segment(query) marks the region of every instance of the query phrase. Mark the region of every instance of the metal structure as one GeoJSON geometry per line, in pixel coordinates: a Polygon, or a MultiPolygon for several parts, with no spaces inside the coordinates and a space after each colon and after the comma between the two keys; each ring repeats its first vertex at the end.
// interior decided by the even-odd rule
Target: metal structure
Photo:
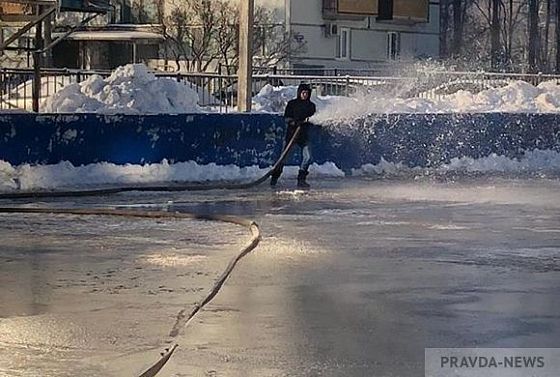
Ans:
{"type": "MultiPolygon", "coordinates": [[[[33,111],[39,112],[39,100],[41,96],[41,70],[43,54],[49,51],[73,32],[85,25],[100,14],[103,14],[111,10],[108,0],[12,0],[6,1],[2,0],[0,4],[16,4],[21,6],[13,8],[16,12],[13,17],[9,18],[10,22],[17,22],[28,21],[19,30],[0,44],[0,55],[4,50],[11,49],[25,49],[21,47],[11,47],[10,45],[32,29],[35,29],[34,45],[32,50],[33,56],[33,68],[32,103],[33,111]],[[51,17],[57,10],[64,11],[71,11],[87,13],[92,13],[78,24],[53,41],[50,34],[51,28],[51,17]],[[45,46],[45,40],[48,44],[45,46]]],[[[7,21],[2,19],[3,23],[7,21]]]]}
{"type": "Polygon", "coordinates": [[[19,30],[3,42],[0,46],[0,53],[6,49],[15,41],[36,26],[42,26],[43,21],[56,12],[58,6],[56,1],[42,0],[12,0],[8,1],[2,1],[0,4],[16,4],[20,5],[19,12],[1,16],[2,23],[14,23],[27,22],[19,30]]]}
{"type": "Polygon", "coordinates": [[[109,0],[60,0],[60,11],[69,11],[91,13],[105,13],[111,11],[112,7],[110,4],[109,0]]]}

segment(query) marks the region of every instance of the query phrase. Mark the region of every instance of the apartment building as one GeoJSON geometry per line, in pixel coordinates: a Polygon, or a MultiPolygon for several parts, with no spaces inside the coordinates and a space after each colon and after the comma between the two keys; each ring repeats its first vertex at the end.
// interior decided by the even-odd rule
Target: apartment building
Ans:
{"type": "Polygon", "coordinates": [[[437,58],[439,54],[439,0],[284,0],[282,12],[287,30],[291,33],[294,43],[302,45],[297,54],[290,57],[290,66],[294,68],[343,68],[354,69],[375,68],[380,66],[426,58],[437,58]]]}

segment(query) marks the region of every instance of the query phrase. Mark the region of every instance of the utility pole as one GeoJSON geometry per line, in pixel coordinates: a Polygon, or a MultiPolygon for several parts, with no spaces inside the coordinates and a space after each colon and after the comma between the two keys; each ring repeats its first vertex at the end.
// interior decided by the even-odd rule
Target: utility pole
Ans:
{"type": "Polygon", "coordinates": [[[252,36],[253,32],[254,14],[254,0],[240,0],[240,15],[239,19],[240,24],[239,37],[239,59],[238,82],[238,96],[237,98],[238,110],[242,112],[250,112],[252,101],[252,52],[253,40],[252,36]]]}
{"type": "MultiPolygon", "coordinates": [[[[39,112],[39,104],[41,92],[41,61],[42,59],[40,50],[43,48],[43,19],[35,25],[35,50],[33,53],[34,75],[32,86],[32,104],[33,112],[39,112]]],[[[40,15],[42,10],[39,6],[39,13],[40,15]]]]}

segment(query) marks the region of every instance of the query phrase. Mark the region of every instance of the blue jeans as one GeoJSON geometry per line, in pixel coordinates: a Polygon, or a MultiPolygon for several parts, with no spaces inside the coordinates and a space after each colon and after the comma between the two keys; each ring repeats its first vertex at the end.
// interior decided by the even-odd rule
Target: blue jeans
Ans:
{"type": "Polygon", "coordinates": [[[300,166],[300,170],[307,171],[308,171],[309,167],[311,163],[312,156],[310,147],[308,143],[306,143],[302,148],[302,158],[300,166]]]}
{"type": "MultiPolygon", "coordinates": [[[[300,165],[300,170],[307,172],[311,163],[312,159],[311,149],[308,141],[307,143],[303,144],[295,144],[301,148],[302,157],[300,165]]],[[[284,163],[281,163],[277,168],[272,174],[275,179],[279,178],[283,171],[284,163]]],[[[284,150],[287,144],[286,140],[283,145],[282,150],[284,150]]],[[[290,153],[293,153],[293,148],[292,150],[290,153]]],[[[289,155],[286,157],[289,158],[289,155]]]]}

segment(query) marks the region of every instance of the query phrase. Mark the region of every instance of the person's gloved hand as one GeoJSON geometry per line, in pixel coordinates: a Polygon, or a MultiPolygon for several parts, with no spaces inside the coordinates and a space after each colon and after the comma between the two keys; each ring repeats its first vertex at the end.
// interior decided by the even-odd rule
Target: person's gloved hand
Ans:
{"type": "Polygon", "coordinates": [[[295,119],[291,118],[286,118],[285,121],[287,125],[291,127],[295,127],[296,126],[296,122],[295,119]]]}

